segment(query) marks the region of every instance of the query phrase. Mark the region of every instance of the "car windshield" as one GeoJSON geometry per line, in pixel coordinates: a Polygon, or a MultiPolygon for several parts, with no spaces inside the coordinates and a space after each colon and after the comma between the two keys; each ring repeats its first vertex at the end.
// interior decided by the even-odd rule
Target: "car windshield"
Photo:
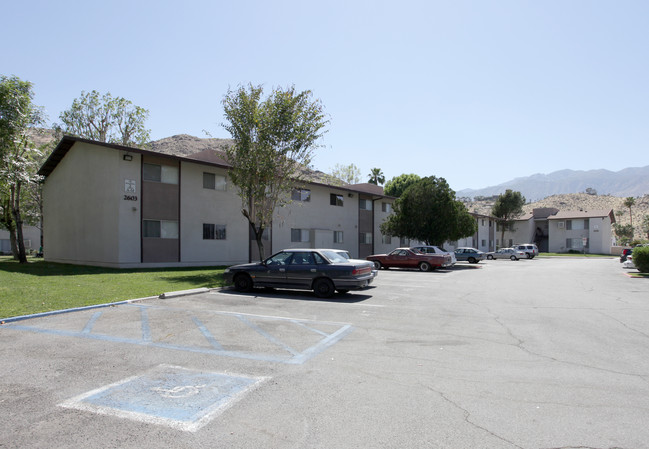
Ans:
{"type": "Polygon", "coordinates": [[[322,255],[324,255],[330,262],[335,263],[345,263],[350,261],[342,255],[334,251],[322,251],[322,255]]]}

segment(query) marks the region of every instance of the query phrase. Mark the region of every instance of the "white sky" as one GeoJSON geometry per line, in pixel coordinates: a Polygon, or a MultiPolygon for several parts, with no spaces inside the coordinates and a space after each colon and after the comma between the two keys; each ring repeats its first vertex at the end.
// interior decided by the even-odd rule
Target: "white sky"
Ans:
{"type": "Polygon", "coordinates": [[[444,177],[455,190],[486,187],[518,177],[564,169],[585,170],[603,168],[616,171],[626,167],[649,165],[649,57],[649,1],[552,0],[334,1],[283,0],[265,1],[103,1],[53,1],[4,2],[2,8],[5,43],[0,61],[1,75],[16,75],[35,84],[35,103],[44,106],[52,123],[85,89],[121,96],[150,111],[149,125],[153,140],[178,134],[225,137],[221,100],[230,87],[251,83],[267,87],[295,85],[298,90],[309,90],[322,101],[331,121],[313,167],[327,172],[338,163],[358,165],[366,182],[371,167],[380,167],[388,179],[406,172],[444,177]]]}

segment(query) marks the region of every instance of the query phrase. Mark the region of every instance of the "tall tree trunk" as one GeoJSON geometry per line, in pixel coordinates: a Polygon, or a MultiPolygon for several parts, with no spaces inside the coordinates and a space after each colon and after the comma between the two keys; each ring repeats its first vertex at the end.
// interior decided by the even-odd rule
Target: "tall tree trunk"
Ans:
{"type": "Polygon", "coordinates": [[[25,250],[21,216],[20,209],[21,182],[19,181],[11,189],[11,207],[16,229],[16,237],[18,249],[18,260],[20,264],[27,263],[26,251],[25,250]]]}

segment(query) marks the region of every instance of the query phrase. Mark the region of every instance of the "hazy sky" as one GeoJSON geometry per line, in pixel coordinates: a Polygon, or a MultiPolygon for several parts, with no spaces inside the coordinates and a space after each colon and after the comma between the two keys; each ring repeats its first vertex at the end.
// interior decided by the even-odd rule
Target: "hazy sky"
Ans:
{"type": "Polygon", "coordinates": [[[35,84],[35,103],[45,107],[51,123],[84,91],[97,90],[126,98],[150,111],[148,123],[153,140],[178,134],[225,137],[221,101],[228,89],[250,83],[271,87],[294,85],[299,90],[311,90],[323,103],[331,121],[313,165],[325,173],[338,164],[359,166],[365,182],[371,168],[380,167],[388,179],[406,172],[444,177],[455,190],[486,187],[518,177],[564,169],[584,170],[604,168],[615,171],[627,167],[649,165],[649,3],[645,1],[553,0],[335,1],[134,1],[21,1],[4,2],[2,24],[5,43],[0,60],[0,75],[16,75],[35,84]]]}

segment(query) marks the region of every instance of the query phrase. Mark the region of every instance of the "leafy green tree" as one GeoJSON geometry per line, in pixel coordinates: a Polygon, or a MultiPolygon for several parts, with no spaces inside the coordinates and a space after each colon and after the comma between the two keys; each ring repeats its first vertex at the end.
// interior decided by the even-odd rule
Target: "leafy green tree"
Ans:
{"type": "Polygon", "coordinates": [[[501,231],[501,246],[504,246],[504,236],[506,228],[511,227],[515,219],[522,215],[523,211],[522,207],[525,203],[525,199],[520,192],[507,189],[505,193],[498,196],[492,208],[492,215],[500,219],[501,231]]]}
{"type": "Polygon", "coordinates": [[[37,171],[38,167],[37,162],[40,152],[35,149],[29,133],[29,129],[43,124],[43,114],[41,108],[33,104],[33,84],[14,76],[10,77],[2,76],[0,80],[0,209],[0,223],[9,230],[14,256],[21,263],[27,263],[23,234],[22,194],[24,187],[38,180],[37,171]]]}
{"type": "Polygon", "coordinates": [[[381,169],[379,168],[372,168],[370,173],[369,176],[369,183],[377,185],[383,185],[385,182],[385,177],[381,169]]]}
{"type": "Polygon", "coordinates": [[[477,224],[462,202],[456,199],[455,193],[449,186],[445,179],[431,176],[419,180],[408,187],[395,202],[393,212],[381,226],[381,230],[383,234],[422,241],[430,245],[441,245],[446,241],[457,240],[474,234],[477,230],[477,224]]]}
{"type": "Polygon", "coordinates": [[[386,183],[384,189],[384,193],[389,196],[396,197],[400,197],[407,188],[411,185],[421,180],[421,177],[415,174],[403,174],[393,178],[386,183]]]}
{"type": "Polygon", "coordinates": [[[73,101],[72,106],[67,110],[61,113],[59,117],[64,126],[54,125],[58,129],[67,134],[103,142],[113,143],[127,146],[144,148],[150,140],[150,130],[145,128],[145,123],[149,115],[149,111],[133,104],[132,102],[121,97],[112,97],[109,92],[100,97],[100,93],[94,90],[88,93],[82,91],[81,96],[73,101]]]}
{"type": "Polygon", "coordinates": [[[618,223],[613,224],[613,228],[616,234],[620,240],[620,243],[624,245],[628,244],[632,241],[633,237],[633,227],[629,224],[622,225],[618,223]]]}
{"type": "Polygon", "coordinates": [[[328,122],[325,118],[321,101],[311,99],[311,91],[296,92],[294,86],[286,89],[274,88],[267,98],[262,99],[263,91],[261,86],[248,85],[228,92],[223,99],[224,115],[227,122],[222,125],[231,134],[234,144],[225,149],[228,161],[232,166],[229,175],[233,184],[237,186],[242,203],[242,213],[247,219],[257,242],[260,259],[265,259],[262,237],[264,231],[271,223],[275,209],[284,205],[290,200],[290,193],[296,184],[303,180],[303,167],[308,166],[311,160],[319,138],[325,133],[324,128],[328,122]]]}
{"type": "Polygon", "coordinates": [[[349,184],[356,184],[360,183],[361,179],[361,172],[359,168],[352,163],[346,166],[340,164],[336,164],[334,168],[330,170],[330,175],[335,178],[339,179],[349,184]]]}

